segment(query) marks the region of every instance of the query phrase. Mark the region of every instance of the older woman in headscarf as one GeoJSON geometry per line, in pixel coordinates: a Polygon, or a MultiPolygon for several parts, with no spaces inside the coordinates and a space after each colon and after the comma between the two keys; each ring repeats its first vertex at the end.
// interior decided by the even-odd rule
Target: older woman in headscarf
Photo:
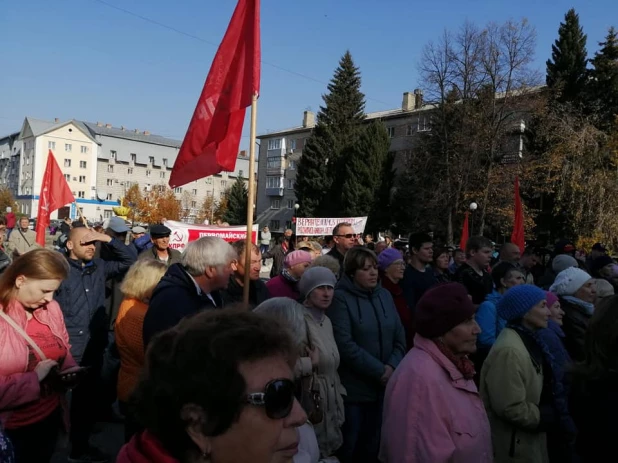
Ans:
{"type": "Polygon", "coordinates": [[[560,304],[565,313],[563,321],[563,328],[565,335],[565,347],[574,361],[581,361],[584,357],[584,339],[589,321],[594,311],[594,304],[596,297],[596,283],[589,274],[579,268],[571,267],[559,273],[550,289],[554,293],[559,297],[560,304]]]}
{"type": "Polygon", "coordinates": [[[502,330],[483,365],[481,373],[480,390],[491,425],[495,463],[526,461],[530,463],[545,463],[549,461],[548,456],[545,429],[556,421],[551,400],[551,375],[550,362],[551,354],[545,344],[539,338],[538,331],[547,327],[550,314],[546,301],[546,295],[544,291],[532,285],[520,285],[509,289],[497,305],[498,316],[507,321],[507,326],[502,330]]]}
{"type": "Polygon", "coordinates": [[[458,283],[448,283],[429,289],[421,298],[416,307],[416,333],[412,350],[408,353],[394,373],[387,386],[385,398],[380,456],[381,461],[403,463],[421,462],[442,463],[489,463],[493,461],[490,426],[483,404],[472,378],[475,373],[473,364],[467,356],[476,351],[476,342],[480,329],[474,318],[475,309],[464,287],[458,283]]]}

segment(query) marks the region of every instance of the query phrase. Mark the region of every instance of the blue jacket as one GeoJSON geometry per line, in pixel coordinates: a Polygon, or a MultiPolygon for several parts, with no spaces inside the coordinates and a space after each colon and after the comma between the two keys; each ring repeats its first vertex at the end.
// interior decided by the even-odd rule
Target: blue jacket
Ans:
{"type": "Polygon", "coordinates": [[[143,339],[145,348],[154,335],[178,324],[182,319],[207,309],[219,309],[223,307],[223,302],[219,291],[213,291],[210,295],[213,300],[198,290],[193,280],[180,264],[172,264],[155,289],[145,316],[143,326],[143,339]]]}
{"type": "Polygon", "coordinates": [[[90,365],[97,362],[107,344],[108,332],[108,323],[105,304],[106,280],[126,272],[135,261],[134,254],[127,249],[125,244],[113,238],[108,247],[116,260],[107,262],[100,258],[95,258],[88,263],[68,258],[69,266],[69,275],[61,284],[55,294],[55,298],[59,304],[62,310],[71,345],[71,352],[76,361],[83,365],[90,365]],[[88,345],[88,356],[84,354],[88,345]]]}
{"type": "Polygon", "coordinates": [[[489,349],[495,342],[499,334],[506,325],[506,321],[498,316],[496,306],[503,296],[503,295],[494,289],[486,298],[484,302],[479,307],[476,313],[475,318],[482,331],[478,336],[477,341],[477,347],[482,348],[489,349]]]}
{"type": "Polygon", "coordinates": [[[136,252],[138,255],[144,251],[153,247],[153,244],[151,240],[151,236],[148,234],[146,234],[134,240],[129,244],[136,252]]]}
{"type": "Polygon", "coordinates": [[[380,382],[386,364],[396,368],[405,355],[406,349],[406,342],[404,330],[391,295],[387,290],[381,287],[380,283],[371,291],[362,290],[353,283],[348,276],[343,275],[336,288],[333,302],[327,313],[331,320],[335,339],[340,355],[339,375],[342,383],[347,391],[346,402],[354,403],[373,402],[379,399],[384,389],[380,382]]]}

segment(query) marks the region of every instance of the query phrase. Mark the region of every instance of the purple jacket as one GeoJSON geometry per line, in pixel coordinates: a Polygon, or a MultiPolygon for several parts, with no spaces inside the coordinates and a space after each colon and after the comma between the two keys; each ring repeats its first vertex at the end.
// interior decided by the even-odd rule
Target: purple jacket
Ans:
{"type": "Polygon", "coordinates": [[[466,380],[455,366],[438,348],[433,341],[416,334],[413,347],[404,358],[388,382],[385,397],[381,440],[380,461],[403,463],[492,463],[493,459],[490,425],[483,404],[473,380],[466,380]]]}
{"type": "Polygon", "coordinates": [[[288,280],[281,274],[269,280],[266,284],[269,293],[271,297],[287,297],[292,299],[296,301],[300,298],[300,294],[298,288],[298,284],[288,280]]]}

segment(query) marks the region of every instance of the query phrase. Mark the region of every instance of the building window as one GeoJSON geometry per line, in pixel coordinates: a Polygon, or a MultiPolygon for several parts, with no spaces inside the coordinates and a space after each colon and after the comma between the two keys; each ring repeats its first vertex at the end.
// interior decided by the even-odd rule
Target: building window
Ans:
{"type": "Polygon", "coordinates": [[[108,193],[106,197],[106,201],[107,199],[108,201],[113,199],[112,193],[108,193]]]}
{"type": "Polygon", "coordinates": [[[174,187],[174,192],[178,194],[181,193],[182,193],[182,187],[176,187],[175,189],[174,187]]]}
{"type": "Polygon", "coordinates": [[[293,200],[288,200],[287,203],[287,208],[289,209],[293,209],[294,207],[295,201],[293,200]]]}
{"type": "Polygon", "coordinates": [[[146,177],[151,177],[151,172],[150,170],[146,170],[146,177]]]}
{"type": "Polygon", "coordinates": [[[104,215],[103,213],[104,218],[111,218],[112,216],[113,211],[111,210],[104,210],[104,215]]]}
{"type": "Polygon", "coordinates": [[[297,140],[295,139],[292,139],[288,140],[288,146],[290,150],[295,150],[296,148],[297,140]]]}
{"type": "Polygon", "coordinates": [[[279,138],[277,139],[270,139],[268,142],[268,150],[281,149],[281,141],[283,141],[279,138]]]}
{"type": "Polygon", "coordinates": [[[110,158],[112,159],[116,159],[117,153],[116,151],[112,150],[110,150],[110,158]]]}
{"type": "Polygon", "coordinates": [[[194,196],[197,195],[197,189],[192,189],[192,193],[194,196]]]}
{"type": "Polygon", "coordinates": [[[56,144],[55,141],[48,141],[48,149],[54,149],[56,148],[56,144]]]}
{"type": "Polygon", "coordinates": [[[166,172],[162,171],[160,173],[160,178],[165,179],[166,175],[166,172]]]}
{"type": "Polygon", "coordinates": [[[271,209],[280,209],[280,200],[278,199],[275,199],[271,200],[271,209]]]}
{"type": "Polygon", "coordinates": [[[154,165],[154,158],[155,157],[151,156],[149,158],[149,163],[152,165],[154,165]]]}
{"type": "Polygon", "coordinates": [[[87,162],[85,161],[80,161],[80,168],[84,168],[83,169],[87,168],[87,162]]]}
{"type": "Polygon", "coordinates": [[[274,177],[270,176],[272,177],[267,177],[267,188],[280,188],[281,186],[281,178],[279,177],[274,177]]]}
{"type": "Polygon", "coordinates": [[[394,138],[395,136],[395,127],[387,127],[387,130],[389,138],[394,138]]]}
{"type": "Polygon", "coordinates": [[[195,209],[197,207],[197,203],[196,201],[192,201],[191,204],[191,208],[195,209]]]}
{"type": "Polygon", "coordinates": [[[225,193],[225,191],[220,191],[219,193],[219,197],[222,198],[224,197],[225,193]]]}
{"type": "Polygon", "coordinates": [[[107,179],[106,183],[108,187],[109,186],[113,186],[113,179],[107,179]]]}
{"type": "Polygon", "coordinates": [[[168,164],[168,160],[165,158],[162,159],[163,165],[165,167],[169,166],[168,165],[167,162],[168,164]]]}
{"type": "Polygon", "coordinates": [[[64,177],[67,182],[70,182],[70,175],[68,174],[64,174],[64,177]]]}
{"type": "Polygon", "coordinates": [[[286,229],[292,229],[292,221],[286,221],[286,229]]]}
{"type": "Polygon", "coordinates": [[[83,191],[78,191],[78,198],[85,198],[85,192],[83,191]]]}
{"type": "Polygon", "coordinates": [[[243,176],[244,178],[243,171],[243,170],[239,170],[238,176],[242,178],[243,176]]]}
{"type": "Polygon", "coordinates": [[[206,183],[207,185],[211,185],[212,183],[212,177],[211,179],[210,177],[206,179],[206,183]]]}
{"type": "Polygon", "coordinates": [[[272,169],[277,169],[281,167],[281,157],[269,157],[271,158],[267,158],[267,168],[272,169]]]}
{"type": "Polygon", "coordinates": [[[270,227],[268,227],[272,230],[278,230],[280,227],[280,221],[278,220],[271,220],[270,223],[270,227]]]}
{"type": "Polygon", "coordinates": [[[82,146],[84,145],[80,146],[80,150],[81,154],[85,154],[89,151],[88,150],[87,146],[82,146]]]}
{"type": "Polygon", "coordinates": [[[131,161],[135,163],[136,161],[136,155],[135,153],[131,153],[131,161]]]}
{"type": "Polygon", "coordinates": [[[292,160],[289,163],[289,169],[292,170],[296,170],[297,162],[298,161],[292,160]]]}
{"type": "Polygon", "coordinates": [[[64,167],[71,167],[71,160],[69,159],[65,159],[64,162],[64,167]]]}
{"type": "Polygon", "coordinates": [[[79,176],[79,183],[86,183],[86,176],[79,176]]]}
{"type": "Polygon", "coordinates": [[[414,127],[413,125],[408,125],[407,128],[406,134],[407,136],[411,136],[413,135],[414,127]]]}
{"type": "Polygon", "coordinates": [[[226,182],[225,180],[221,180],[221,188],[226,188],[226,182]]]}
{"type": "Polygon", "coordinates": [[[132,173],[133,175],[133,168],[128,168],[127,170],[127,174],[131,175],[132,173]]]}
{"type": "Polygon", "coordinates": [[[65,151],[67,152],[71,152],[72,150],[72,145],[70,144],[65,144],[65,151]]]}
{"type": "Polygon", "coordinates": [[[417,129],[419,132],[426,131],[430,131],[431,129],[426,117],[422,116],[419,116],[417,122],[417,129]]]}
{"type": "Polygon", "coordinates": [[[107,167],[107,171],[108,173],[112,173],[114,172],[113,167],[115,166],[111,165],[108,165],[107,167]]]}
{"type": "Polygon", "coordinates": [[[290,189],[294,189],[294,185],[295,183],[294,179],[288,179],[287,182],[287,188],[290,189]]]}

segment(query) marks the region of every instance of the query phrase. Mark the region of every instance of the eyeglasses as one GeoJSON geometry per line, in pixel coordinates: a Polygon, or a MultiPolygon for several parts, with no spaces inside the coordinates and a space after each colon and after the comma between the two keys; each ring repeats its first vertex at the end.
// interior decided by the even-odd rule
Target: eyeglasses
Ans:
{"type": "Polygon", "coordinates": [[[359,235],[355,234],[352,234],[348,233],[350,234],[340,235],[334,235],[338,237],[343,237],[347,239],[355,238],[359,235]]]}
{"type": "Polygon", "coordinates": [[[295,397],[294,393],[295,389],[294,383],[289,379],[277,379],[268,383],[263,392],[248,394],[246,399],[249,404],[256,406],[263,406],[268,417],[272,419],[281,419],[287,417],[291,412],[294,403],[295,397]]]}

